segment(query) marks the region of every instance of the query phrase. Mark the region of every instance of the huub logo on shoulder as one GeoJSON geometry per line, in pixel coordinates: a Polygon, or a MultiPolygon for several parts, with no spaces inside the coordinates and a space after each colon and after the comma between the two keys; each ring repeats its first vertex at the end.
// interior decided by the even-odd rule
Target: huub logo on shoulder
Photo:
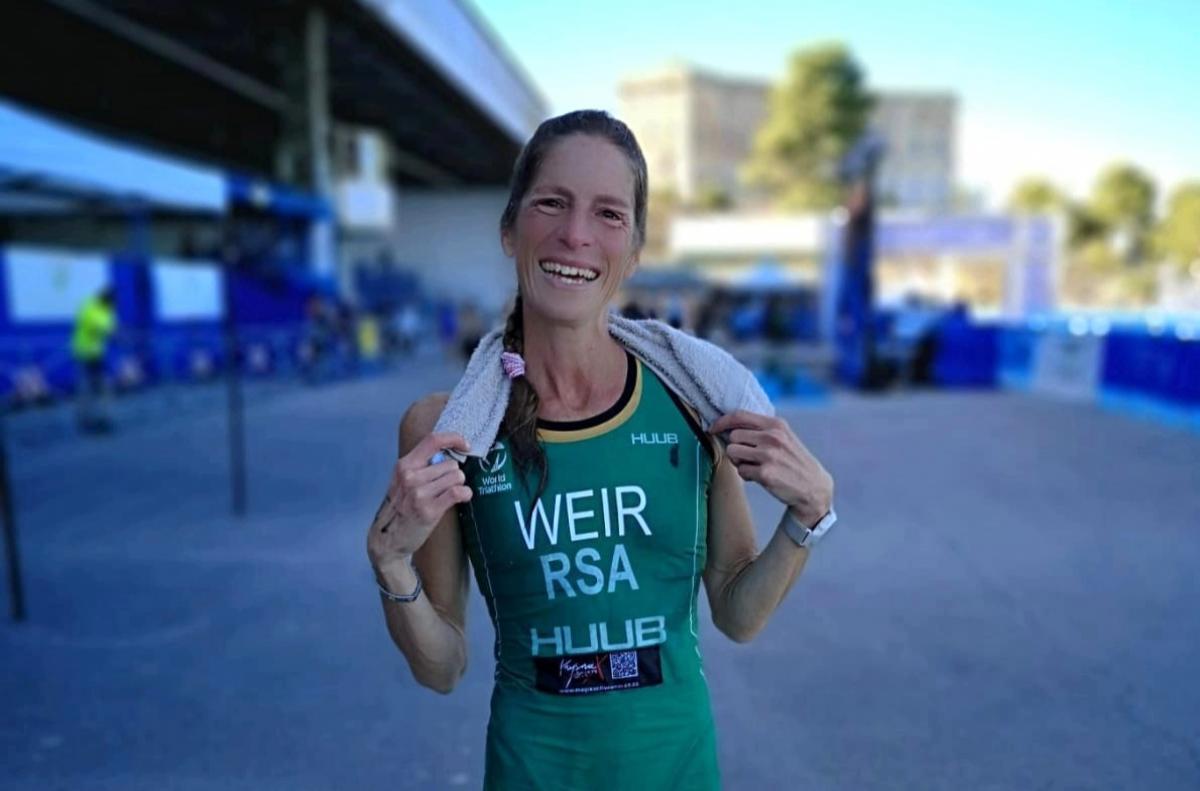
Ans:
{"type": "Polygon", "coordinates": [[[679,444],[679,438],[677,434],[673,433],[645,432],[633,432],[631,435],[631,444],[636,445],[674,445],[679,444]]]}

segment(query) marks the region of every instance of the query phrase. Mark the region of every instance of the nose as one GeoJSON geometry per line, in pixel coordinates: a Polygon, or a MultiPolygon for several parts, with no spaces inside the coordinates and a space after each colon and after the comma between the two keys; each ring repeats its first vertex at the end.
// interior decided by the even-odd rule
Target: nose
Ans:
{"type": "Polygon", "coordinates": [[[586,209],[573,206],[565,216],[559,230],[561,239],[569,248],[574,249],[590,246],[592,240],[592,236],[586,209]]]}

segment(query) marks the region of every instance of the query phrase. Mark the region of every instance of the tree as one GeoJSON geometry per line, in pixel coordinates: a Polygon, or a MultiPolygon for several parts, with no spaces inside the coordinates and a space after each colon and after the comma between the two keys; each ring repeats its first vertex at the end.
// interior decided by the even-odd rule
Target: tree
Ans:
{"type": "Polygon", "coordinates": [[[1099,177],[1094,187],[1088,209],[1091,216],[1101,223],[1112,240],[1122,247],[1121,254],[1127,263],[1140,259],[1145,248],[1148,234],[1153,223],[1153,213],[1156,188],[1150,176],[1132,164],[1118,163],[1106,168],[1099,177]]]}
{"type": "MultiPolygon", "coordinates": [[[[1111,231],[1109,225],[1097,215],[1089,205],[1074,201],[1062,190],[1047,178],[1039,176],[1030,176],[1024,178],[1015,185],[1008,199],[1008,210],[1018,213],[1037,213],[1060,212],[1066,216],[1068,244],[1073,251],[1081,253],[1095,242],[1104,241],[1111,231]]],[[[1096,252],[1093,248],[1084,258],[1098,260],[1096,252]]]]}
{"type": "Polygon", "coordinates": [[[1068,230],[1068,245],[1073,250],[1079,250],[1095,241],[1105,239],[1107,232],[1107,226],[1092,213],[1088,206],[1073,202],[1067,206],[1068,230]]]}
{"type": "Polygon", "coordinates": [[[1088,238],[1077,241],[1065,263],[1060,284],[1060,292],[1068,304],[1079,306],[1095,306],[1109,301],[1106,297],[1106,291],[1112,288],[1107,284],[1114,283],[1122,268],[1122,263],[1113,252],[1107,241],[1102,238],[1088,238]]]}
{"type": "Polygon", "coordinates": [[[1093,189],[1091,200],[1091,209],[1095,216],[1112,228],[1148,228],[1153,218],[1153,207],[1156,191],[1152,178],[1136,166],[1125,162],[1108,166],[1100,175],[1093,189]]]}
{"type": "Polygon", "coordinates": [[[1060,211],[1068,206],[1067,196],[1056,186],[1046,178],[1034,176],[1022,179],[1013,189],[1008,201],[1009,209],[1014,212],[1035,214],[1060,211]]]}
{"type": "Polygon", "coordinates": [[[700,189],[691,203],[691,207],[702,212],[717,212],[729,210],[733,204],[731,196],[719,186],[711,184],[707,184],[700,189]]]}
{"type": "Polygon", "coordinates": [[[786,78],[772,90],[767,118],[757,135],[743,174],[749,184],[763,188],[779,206],[791,209],[832,208],[840,201],[840,189],[836,177],[837,165],[865,129],[873,102],[864,87],[864,71],[842,44],[827,44],[796,52],[791,56],[786,78]]]}
{"type": "Polygon", "coordinates": [[[1188,267],[1195,261],[1200,261],[1200,181],[1191,181],[1178,185],[1169,198],[1165,216],[1154,232],[1154,247],[1159,254],[1181,269],[1188,267]]]}

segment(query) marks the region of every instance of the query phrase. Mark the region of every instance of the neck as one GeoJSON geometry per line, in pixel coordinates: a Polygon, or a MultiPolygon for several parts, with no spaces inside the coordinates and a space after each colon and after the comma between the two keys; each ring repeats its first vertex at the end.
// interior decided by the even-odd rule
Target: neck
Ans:
{"type": "Polygon", "coordinates": [[[607,313],[602,314],[597,321],[583,325],[553,325],[526,310],[524,314],[524,357],[526,365],[526,376],[537,391],[541,404],[540,415],[549,419],[569,419],[587,416],[608,407],[619,395],[624,385],[627,365],[625,350],[609,334],[607,328],[607,313]]]}

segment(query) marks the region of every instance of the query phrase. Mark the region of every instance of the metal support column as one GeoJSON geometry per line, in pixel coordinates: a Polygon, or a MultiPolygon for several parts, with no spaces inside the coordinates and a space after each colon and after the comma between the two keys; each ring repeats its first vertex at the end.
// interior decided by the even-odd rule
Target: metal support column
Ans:
{"type": "Polygon", "coordinates": [[[7,456],[7,444],[5,426],[5,416],[0,408],[0,521],[2,521],[10,591],[10,609],[11,617],[14,622],[23,622],[26,617],[24,593],[16,531],[15,512],[7,456]]]}

